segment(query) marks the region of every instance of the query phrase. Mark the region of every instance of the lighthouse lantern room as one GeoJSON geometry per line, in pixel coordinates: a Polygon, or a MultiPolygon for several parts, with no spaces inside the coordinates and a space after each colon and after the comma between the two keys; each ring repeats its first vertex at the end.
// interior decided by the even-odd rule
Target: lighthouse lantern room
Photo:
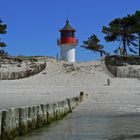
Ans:
{"type": "Polygon", "coordinates": [[[57,43],[60,47],[60,59],[66,61],[71,62],[75,62],[75,49],[78,43],[78,39],[75,38],[75,32],[76,30],[71,27],[68,20],[67,19],[66,24],[61,30],[59,30],[61,34],[60,35],[60,39],[57,40],[57,43]]]}

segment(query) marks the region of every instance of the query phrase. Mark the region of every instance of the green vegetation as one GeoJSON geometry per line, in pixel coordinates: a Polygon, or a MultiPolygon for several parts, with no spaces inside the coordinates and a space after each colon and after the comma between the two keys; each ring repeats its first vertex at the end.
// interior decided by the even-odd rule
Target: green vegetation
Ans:
{"type": "MultiPolygon", "coordinates": [[[[5,30],[7,29],[7,25],[5,23],[4,25],[1,19],[0,20],[0,34],[4,34],[8,32],[5,30]]],[[[0,41],[0,47],[6,47],[6,44],[5,43],[0,41]]]]}
{"type": "MultiPolygon", "coordinates": [[[[108,26],[103,26],[102,29],[102,33],[106,36],[103,38],[107,41],[105,42],[113,42],[117,41],[121,43],[119,44],[122,44],[122,53],[123,55],[127,55],[128,53],[128,48],[131,53],[137,54],[137,52],[140,56],[140,11],[136,11],[135,14],[125,16],[125,17],[120,18],[116,18],[109,22],[108,26]]],[[[101,53],[105,53],[106,52],[102,49],[104,48],[103,45],[99,44],[100,41],[99,40],[95,34],[93,34],[87,41],[83,41],[83,45],[80,46],[83,47],[83,48],[91,50],[95,52],[96,51],[101,53]]],[[[118,49],[117,49],[113,52],[117,52],[118,49]]],[[[119,48],[120,50],[120,47],[119,48]]]]}
{"type": "Polygon", "coordinates": [[[123,55],[127,55],[127,51],[126,48],[127,44],[129,47],[131,43],[132,44],[135,39],[135,36],[131,33],[130,22],[131,22],[129,18],[131,17],[123,17],[125,18],[120,19],[122,18],[117,18],[110,22],[108,27],[104,26],[103,27],[102,31],[106,36],[105,35],[105,39],[107,42],[118,41],[122,41],[123,43],[123,55]]]}
{"type": "MultiPolygon", "coordinates": [[[[7,33],[6,28],[7,30],[7,25],[5,23],[4,25],[1,19],[0,20],[0,34],[6,34],[7,33]]],[[[6,53],[5,50],[1,49],[0,51],[0,55],[3,56],[7,55],[7,51],[6,53]]],[[[7,46],[5,42],[0,41],[0,48],[3,48],[7,46]]],[[[1,37],[0,39],[1,41],[1,37]]]]}
{"type": "MultiPolygon", "coordinates": [[[[131,29],[133,34],[135,34],[136,38],[137,40],[138,38],[138,42],[137,45],[139,48],[139,56],[140,54],[140,11],[136,11],[136,13],[135,14],[131,16],[132,24],[132,25],[131,29]]],[[[134,45],[135,47],[135,44],[134,45]]]]}
{"type": "Polygon", "coordinates": [[[88,40],[84,41],[83,40],[83,45],[80,46],[86,49],[91,50],[95,52],[99,52],[101,57],[102,57],[103,53],[105,54],[105,51],[103,50],[104,46],[98,43],[100,42],[100,41],[94,33],[93,35],[88,38],[88,40]]]}

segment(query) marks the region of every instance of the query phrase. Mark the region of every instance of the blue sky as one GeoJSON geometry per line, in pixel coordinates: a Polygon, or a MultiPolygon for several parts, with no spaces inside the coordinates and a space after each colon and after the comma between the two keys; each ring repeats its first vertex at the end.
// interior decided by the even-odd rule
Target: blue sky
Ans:
{"type": "Polygon", "coordinates": [[[57,38],[59,38],[59,34],[58,30],[63,27],[67,18],[68,17],[72,26],[77,29],[76,36],[79,40],[79,43],[76,50],[77,55],[76,57],[78,61],[88,61],[98,59],[99,57],[98,53],[94,53],[79,47],[82,43],[82,41],[87,39],[91,34],[96,34],[101,41],[101,42],[109,52],[113,52],[113,48],[118,47],[118,43],[106,43],[104,40],[104,36],[101,32],[102,26],[107,25],[112,19],[125,16],[128,14],[133,14],[136,10],[140,10],[140,0],[1,0],[0,18],[8,25],[7,34],[0,36],[7,44],[6,50],[12,55],[42,55],[53,56],[55,57],[58,52],[59,54],[59,48],[56,43],[57,38]]]}

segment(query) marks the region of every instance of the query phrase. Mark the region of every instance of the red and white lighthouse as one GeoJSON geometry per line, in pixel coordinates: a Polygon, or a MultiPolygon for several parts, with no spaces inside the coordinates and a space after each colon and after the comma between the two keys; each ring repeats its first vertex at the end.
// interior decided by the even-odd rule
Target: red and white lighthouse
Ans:
{"type": "Polygon", "coordinates": [[[75,32],[76,30],[71,27],[68,20],[67,19],[66,24],[61,30],[59,30],[61,34],[60,39],[58,39],[57,43],[60,47],[60,59],[66,61],[71,62],[75,62],[75,49],[78,43],[78,39],[75,38],[75,32]]]}

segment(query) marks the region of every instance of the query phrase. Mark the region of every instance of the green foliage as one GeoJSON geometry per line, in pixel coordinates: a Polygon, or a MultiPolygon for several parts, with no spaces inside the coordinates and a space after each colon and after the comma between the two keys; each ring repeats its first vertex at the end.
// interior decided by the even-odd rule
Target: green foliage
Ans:
{"type": "Polygon", "coordinates": [[[99,52],[102,57],[103,52],[104,53],[106,52],[103,50],[104,46],[98,43],[100,42],[100,41],[94,33],[93,35],[88,38],[88,40],[84,41],[83,40],[83,45],[81,45],[81,47],[95,52],[99,52]]]}
{"type": "MultiPolygon", "coordinates": [[[[129,50],[129,51],[136,54],[138,52],[136,51],[139,47],[139,56],[140,54],[140,11],[136,11],[135,14],[131,15],[128,15],[122,18],[117,18],[113,20],[109,23],[107,27],[105,26],[103,26],[102,31],[105,35],[104,39],[108,42],[118,41],[123,43],[123,54],[126,55],[127,53],[127,46],[129,50]]],[[[116,53],[116,50],[115,51],[116,53]]]]}
{"type": "Polygon", "coordinates": [[[133,23],[130,25],[132,25],[132,29],[134,33],[140,33],[140,11],[136,11],[134,15],[130,16],[133,18],[133,23]]]}
{"type": "Polygon", "coordinates": [[[0,47],[6,47],[6,44],[4,42],[0,42],[0,47]]]}
{"type": "MultiPolygon", "coordinates": [[[[131,52],[135,54],[137,54],[137,49],[138,51],[140,56],[140,11],[136,11],[135,14],[131,15],[128,15],[124,17],[120,18],[116,18],[111,21],[108,25],[109,26],[103,26],[102,29],[102,33],[106,34],[105,35],[104,40],[105,38],[106,42],[113,42],[117,41],[121,43],[119,44],[124,46],[117,48],[116,48],[114,52],[117,53],[118,53],[118,51],[122,52],[123,55],[127,55],[127,49],[131,52]]],[[[83,40],[83,44],[84,45],[80,46],[86,49],[91,50],[95,52],[100,52],[101,56],[103,52],[104,53],[107,53],[103,50],[104,46],[100,44],[100,41],[94,33],[93,35],[88,38],[88,40],[84,41],[83,40]]]]}
{"type": "Polygon", "coordinates": [[[103,25],[102,31],[106,36],[105,35],[105,39],[107,42],[120,41],[118,42],[123,42],[123,54],[126,55],[127,55],[126,45],[127,46],[131,46],[129,45],[134,44],[135,36],[132,34],[131,27],[133,21],[131,20],[133,20],[129,14],[127,17],[119,18],[117,18],[113,20],[109,23],[108,27],[104,26],[103,25]]]}
{"type": "Polygon", "coordinates": [[[136,11],[134,15],[131,15],[131,19],[133,19],[133,23],[132,21],[131,26],[132,34],[135,35],[136,38],[135,41],[139,43],[134,43],[133,46],[138,46],[139,50],[139,56],[140,54],[140,11],[136,11]],[[138,40],[139,41],[137,41],[137,40],[138,40]]]}
{"type": "MultiPolygon", "coordinates": [[[[7,30],[7,25],[5,23],[4,25],[1,19],[0,20],[0,34],[6,34],[7,33],[6,28],[7,30]]],[[[0,47],[6,47],[6,44],[5,43],[0,41],[0,47]]]]}

